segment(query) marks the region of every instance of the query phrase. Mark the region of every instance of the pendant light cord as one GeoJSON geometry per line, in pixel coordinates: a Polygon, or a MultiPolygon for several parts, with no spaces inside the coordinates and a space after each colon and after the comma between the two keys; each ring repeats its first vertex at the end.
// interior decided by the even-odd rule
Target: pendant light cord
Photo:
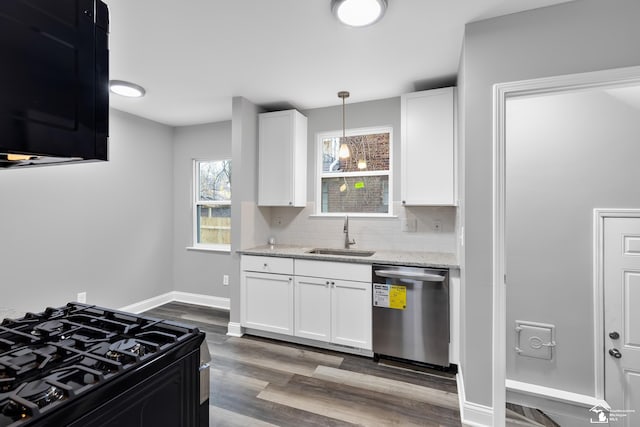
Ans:
{"type": "Polygon", "coordinates": [[[340,151],[339,158],[346,158],[350,157],[349,149],[346,143],[346,129],[345,108],[346,110],[345,103],[345,99],[351,95],[348,91],[339,91],[338,95],[342,100],[343,105],[342,106],[343,131],[342,140],[340,146],[340,151]]]}
{"type": "Polygon", "coordinates": [[[346,132],[345,109],[345,96],[342,96],[342,101],[343,105],[342,108],[343,134],[343,143],[346,143],[345,138],[346,140],[346,132]]]}

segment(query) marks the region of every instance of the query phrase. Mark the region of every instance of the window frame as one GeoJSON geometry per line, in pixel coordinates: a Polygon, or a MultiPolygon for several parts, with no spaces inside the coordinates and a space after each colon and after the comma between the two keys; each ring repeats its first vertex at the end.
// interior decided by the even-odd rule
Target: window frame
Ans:
{"type": "MultiPolygon", "coordinates": [[[[226,158],[222,159],[192,159],[192,192],[191,199],[192,221],[192,246],[187,249],[192,249],[210,251],[231,252],[231,244],[220,244],[202,243],[198,242],[198,236],[199,212],[201,206],[221,207],[228,206],[230,210],[232,206],[231,198],[229,201],[203,201],[199,199],[200,187],[200,178],[199,167],[201,163],[207,163],[229,161],[230,163],[233,159],[226,158]]],[[[232,227],[228,228],[231,232],[232,227]]]]}
{"type": "Polygon", "coordinates": [[[342,137],[343,131],[339,130],[320,132],[316,134],[315,151],[316,155],[315,170],[314,178],[316,187],[314,216],[329,217],[342,217],[346,216],[355,217],[384,218],[394,217],[393,210],[393,127],[390,125],[378,126],[346,129],[344,133],[346,137],[386,133],[389,133],[389,167],[387,171],[373,171],[349,172],[325,174],[323,171],[323,150],[322,143],[323,139],[337,137],[342,137]],[[358,177],[361,176],[388,176],[388,213],[361,212],[322,212],[322,179],[332,177],[358,177]]]}

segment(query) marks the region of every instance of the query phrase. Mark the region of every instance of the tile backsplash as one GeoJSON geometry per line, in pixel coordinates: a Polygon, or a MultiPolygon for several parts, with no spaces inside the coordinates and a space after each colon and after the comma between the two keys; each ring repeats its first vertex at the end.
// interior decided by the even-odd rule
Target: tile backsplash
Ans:
{"type": "MultiPolygon", "coordinates": [[[[456,207],[404,207],[399,203],[394,203],[393,210],[395,217],[378,218],[349,216],[350,238],[356,241],[353,249],[372,249],[401,250],[456,253],[456,207]],[[401,220],[405,218],[416,223],[416,232],[401,232],[401,220]],[[440,225],[440,231],[434,231],[435,222],[440,225]]],[[[343,247],[344,243],[343,225],[345,217],[331,217],[315,216],[315,205],[311,202],[304,208],[271,208],[271,234],[278,244],[285,244],[320,247],[343,247]]]]}

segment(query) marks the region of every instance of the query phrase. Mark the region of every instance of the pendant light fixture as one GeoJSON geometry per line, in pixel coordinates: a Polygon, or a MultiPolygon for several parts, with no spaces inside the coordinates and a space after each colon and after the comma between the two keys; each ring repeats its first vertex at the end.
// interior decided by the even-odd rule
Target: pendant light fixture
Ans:
{"type": "Polygon", "coordinates": [[[348,26],[355,27],[363,27],[373,24],[382,18],[387,8],[387,0],[332,0],[331,7],[333,13],[339,21],[348,26]]]}
{"type": "Polygon", "coordinates": [[[339,150],[339,158],[345,159],[350,157],[350,151],[348,146],[346,143],[346,138],[345,115],[345,99],[349,97],[350,93],[347,91],[338,91],[338,97],[342,99],[342,105],[343,133],[339,150]]]}

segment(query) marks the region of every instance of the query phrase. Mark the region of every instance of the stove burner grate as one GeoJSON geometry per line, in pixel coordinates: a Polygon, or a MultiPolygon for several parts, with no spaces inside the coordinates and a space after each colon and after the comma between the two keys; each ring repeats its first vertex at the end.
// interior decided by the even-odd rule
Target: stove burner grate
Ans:
{"type": "Polygon", "coordinates": [[[134,339],[123,339],[115,342],[109,346],[109,349],[106,354],[106,358],[120,362],[126,358],[126,356],[134,355],[140,357],[146,355],[146,347],[141,343],[134,339]]]}
{"type": "Polygon", "coordinates": [[[135,375],[140,367],[154,361],[178,346],[184,341],[190,343],[192,338],[202,334],[194,328],[157,319],[76,303],[70,303],[65,307],[56,310],[48,308],[42,313],[28,313],[21,319],[6,319],[0,323],[0,426],[16,426],[44,420],[48,415],[57,416],[63,408],[78,407],[80,396],[90,396],[88,390],[100,390],[102,385],[113,384],[114,389],[120,387],[113,380],[129,373],[135,375]]]}
{"type": "Polygon", "coordinates": [[[63,390],[50,384],[44,380],[37,380],[26,384],[23,388],[16,390],[16,395],[35,404],[38,408],[42,408],[56,401],[64,399],[65,395],[63,390]]]}
{"type": "Polygon", "coordinates": [[[63,331],[64,325],[63,321],[57,320],[51,320],[35,325],[31,333],[32,335],[39,336],[49,337],[52,335],[58,334],[63,331]]]}

